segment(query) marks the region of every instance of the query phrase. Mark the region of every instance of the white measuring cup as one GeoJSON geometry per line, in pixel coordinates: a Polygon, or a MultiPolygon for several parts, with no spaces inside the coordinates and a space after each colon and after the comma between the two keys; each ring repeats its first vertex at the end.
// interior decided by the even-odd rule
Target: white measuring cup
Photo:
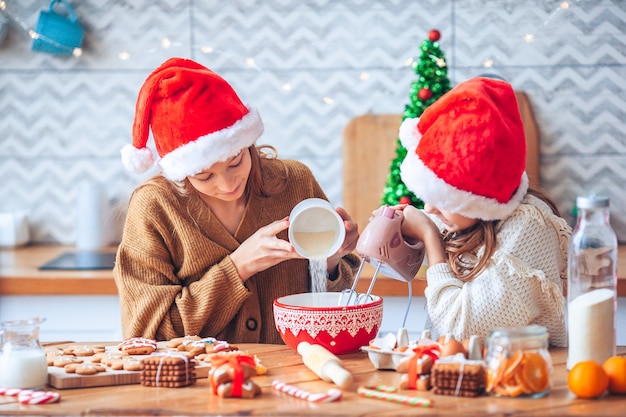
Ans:
{"type": "Polygon", "coordinates": [[[293,208],[289,217],[290,225],[288,231],[289,240],[299,254],[309,259],[326,259],[337,252],[345,239],[345,231],[343,220],[328,201],[318,198],[310,198],[302,201],[293,208]]]}

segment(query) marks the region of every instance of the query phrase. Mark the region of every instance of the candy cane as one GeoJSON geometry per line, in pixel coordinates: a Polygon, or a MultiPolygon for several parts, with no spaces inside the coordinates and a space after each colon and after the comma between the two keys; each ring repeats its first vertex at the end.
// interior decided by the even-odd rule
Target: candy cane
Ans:
{"type": "Polygon", "coordinates": [[[342,395],[342,391],[334,388],[329,389],[327,393],[312,393],[301,389],[292,385],[289,385],[279,381],[273,381],[272,387],[276,390],[298,398],[312,402],[331,402],[339,400],[342,395]]]}
{"type": "Polygon", "coordinates": [[[426,407],[431,407],[433,402],[429,399],[402,395],[382,390],[382,392],[379,387],[365,386],[367,387],[358,387],[357,392],[361,397],[383,400],[390,402],[406,405],[426,407]]]}
{"type": "Polygon", "coordinates": [[[58,402],[60,399],[60,395],[58,392],[48,391],[36,391],[29,393],[21,393],[18,397],[18,401],[22,404],[46,404],[58,402]]]}
{"type": "Polygon", "coordinates": [[[0,395],[17,397],[19,395],[23,393],[26,394],[35,392],[33,391],[35,390],[28,389],[8,388],[0,388],[0,395]]]}
{"type": "Polygon", "coordinates": [[[58,392],[48,391],[37,391],[30,389],[6,388],[0,388],[0,395],[17,397],[18,401],[22,404],[45,404],[57,402],[60,400],[60,395],[58,392]]]}

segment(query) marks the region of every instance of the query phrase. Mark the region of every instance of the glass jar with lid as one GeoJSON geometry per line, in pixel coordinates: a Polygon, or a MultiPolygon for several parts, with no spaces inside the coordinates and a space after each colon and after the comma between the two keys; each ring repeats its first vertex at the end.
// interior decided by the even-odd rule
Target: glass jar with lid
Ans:
{"type": "Polygon", "coordinates": [[[486,343],[485,365],[486,383],[485,390],[488,394],[505,397],[527,397],[536,398],[544,396],[549,393],[552,385],[552,361],[548,349],[548,332],[544,326],[530,325],[529,326],[493,329],[489,334],[486,343]]]}

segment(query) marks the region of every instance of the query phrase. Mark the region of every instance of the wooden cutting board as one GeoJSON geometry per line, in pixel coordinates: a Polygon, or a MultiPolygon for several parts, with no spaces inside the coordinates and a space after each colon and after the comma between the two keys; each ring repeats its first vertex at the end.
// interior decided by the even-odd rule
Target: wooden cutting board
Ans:
{"type": "MultiPolygon", "coordinates": [[[[79,375],[65,372],[64,368],[52,366],[48,366],[48,385],[58,389],[67,389],[106,386],[136,384],[140,383],[140,379],[141,371],[136,371],[112,370],[108,367],[105,372],[100,372],[94,375],[79,375]]],[[[209,364],[204,362],[197,362],[195,369],[196,379],[208,377],[209,364]]],[[[158,351],[176,351],[168,348],[163,345],[159,345],[158,351]]],[[[117,344],[110,346],[106,346],[107,351],[117,351],[117,344]]],[[[149,355],[133,355],[133,357],[141,360],[149,355]]],[[[90,362],[89,357],[83,357],[84,362],[90,362]]]]}

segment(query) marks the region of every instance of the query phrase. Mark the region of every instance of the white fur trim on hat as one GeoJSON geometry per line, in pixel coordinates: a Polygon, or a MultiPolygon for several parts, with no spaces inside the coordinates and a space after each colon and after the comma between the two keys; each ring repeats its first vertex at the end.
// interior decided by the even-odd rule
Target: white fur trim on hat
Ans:
{"type": "Polygon", "coordinates": [[[401,124],[399,128],[399,138],[403,147],[408,151],[411,152],[415,150],[421,138],[421,134],[418,129],[419,118],[406,118],[401,124]]]}
{"type": "Polygon", "coordinates": [[[179,147],[165,155],[158,163],[165,177],[172,181],[181,181],[188,176],[192,176],[210,167],[215,163],[224,161],[230,157],[237,155],[241,150],[254,144],[263,132],[263,123],[257,110],[249,107],[249,112],[230,127],[211,133],[179,147]]]}
{"type": "Polygon", "coordinates": [[[149,169],[154,165],[154,157],[151,149],[147,148],[138,149],[130,144],[126,144],[121,150],[121,157],[124,167],[131,172],[140,173],[146,172],[149,169]]]}
{"type": "Polygon", "coordinates": [[[520,184],[515,193],[507,203],[501,203],[497,200],[474,194],[454,187],[435,175],[420,159],[414,152],[409,152],[400,166],[401,178],[404,183],[418,198],[440,210],[444,210],[471,218],[486,220],[499,220],[508,217],[520,204],[528,189],[528,178],[525,170],[520,180],[520,184]]]}

